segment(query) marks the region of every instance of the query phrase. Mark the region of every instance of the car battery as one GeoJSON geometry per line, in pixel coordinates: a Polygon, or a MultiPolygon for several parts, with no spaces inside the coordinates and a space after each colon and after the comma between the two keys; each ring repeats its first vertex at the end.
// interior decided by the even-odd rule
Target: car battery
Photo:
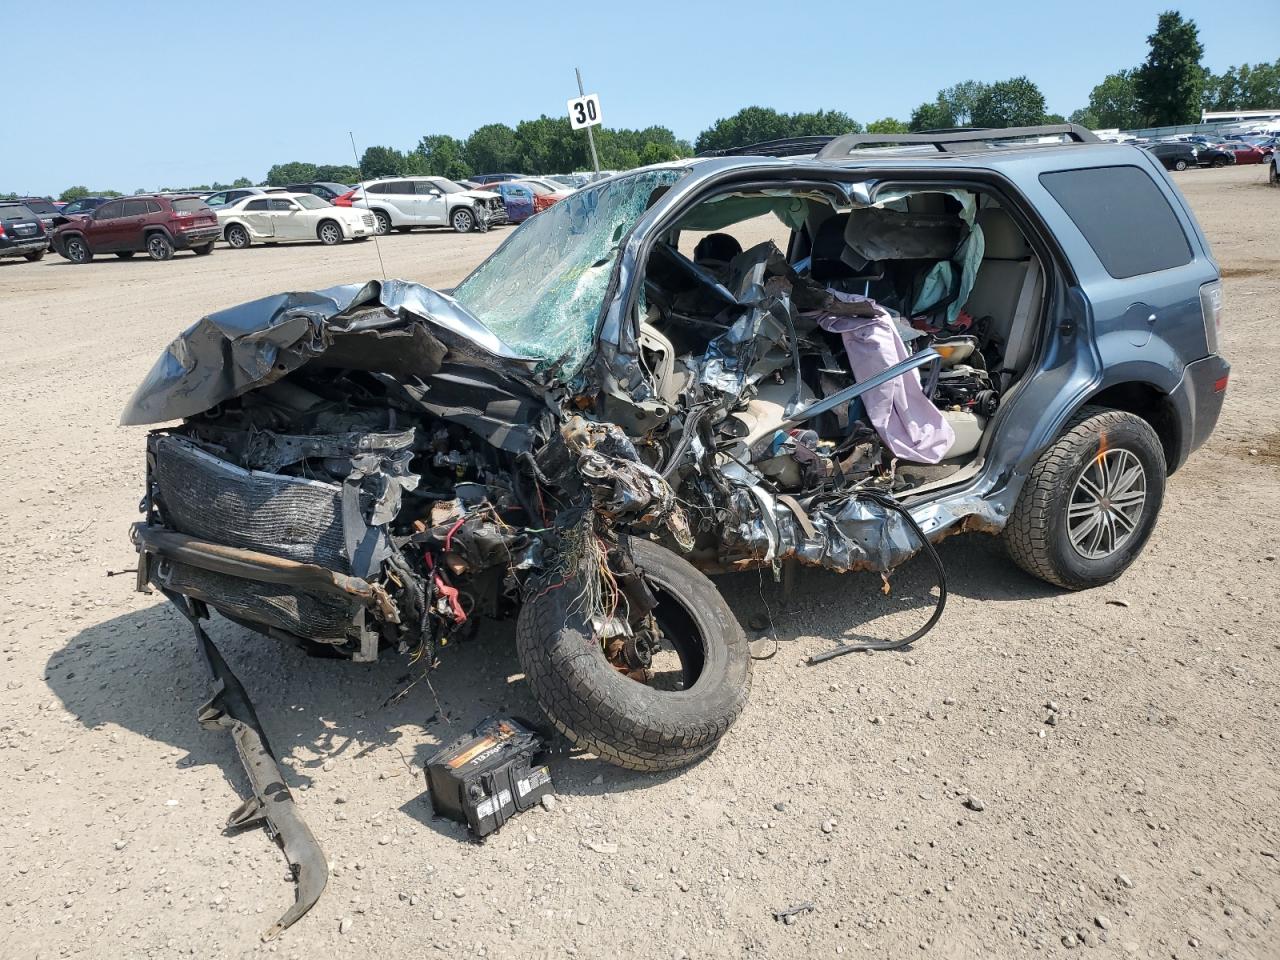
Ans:
{"type": "Polygon", "coordinates": [[[544,749],[540,735],[513,719],[488,719],[477,726],[473,732],[441,750],[428,761],[427,772],[430,795],[436,814],[467,824],[475,837],[484,837],[500,828],[510,817],[539,803],[542,797],[553,792],[549,768],[539,762],[544,749]]]}

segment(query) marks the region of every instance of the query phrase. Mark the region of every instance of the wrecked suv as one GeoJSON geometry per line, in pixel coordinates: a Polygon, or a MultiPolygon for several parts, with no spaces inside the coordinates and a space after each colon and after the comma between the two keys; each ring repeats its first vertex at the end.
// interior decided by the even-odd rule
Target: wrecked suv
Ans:
{"type": "Polygon", "coordinates": [[[522,226],[449,295],[395,279],[271,297],[208,316],[177,338],[135,394],[122,421],[167,424],[148,435],[144,520],[135,526],[140,585],[160,588],[196,624],[212,610],[259,633],[364,662],[391,651],[429,669],[444,646],[482,617],[517,615],[516,645],[534,697],[567,738],[620,766],[653,770],[686,764],[713,748],[744,707],[752,669],[748,645],[736,618],[704,573],[799,565],[888,573],[931,542],[966,529],[1002,535],[1016,564],[1050,583],[1077,590],[1112,581],[1137,557],[1156,523],[1168,475],[1211,433],[1230,369],[1218,353],[1220,278],[1206,241],[1180,194],[1150,154],[1067,126],[900,136],[859,135],[775,144],[632,171],[584,188],[522,226]]]}

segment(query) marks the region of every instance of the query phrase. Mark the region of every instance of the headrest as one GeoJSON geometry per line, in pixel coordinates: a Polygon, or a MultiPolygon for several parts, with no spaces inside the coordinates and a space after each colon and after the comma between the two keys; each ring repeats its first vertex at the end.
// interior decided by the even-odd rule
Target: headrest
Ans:
{"type": "Polygon", "coordinates": [[[723,233],[712,233],[703,237],[695,247],[693,258],[695,263],[702,264],[710,262],[727,264],[743,252],[740,242],[731,235],[723,233]]]}
{"type": "Polygon", "coordinates": [[[818,228],[812,245],[811,262],[811,275],[815,280],[822,281],[842,279],[856,276],[856,271],[845,260],[846,246],[844,236],[849,214],[840,212],[825,219],[818,228]]]}
{"type": "Polygon", "coordinates": [[[1032,251],[1023,234],[1005,209],[998,207],[985,207],[978,212],[977,221],[983,232],[985,243],[984,259],[1007,260],[1022,260],[1031,256],[1032,251]]]}

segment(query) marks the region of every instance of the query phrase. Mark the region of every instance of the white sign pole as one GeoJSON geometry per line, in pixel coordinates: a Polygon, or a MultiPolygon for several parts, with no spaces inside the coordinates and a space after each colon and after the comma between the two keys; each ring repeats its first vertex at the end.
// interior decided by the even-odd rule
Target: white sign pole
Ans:
{"type": "MultiPolygon", "coordinates": [[[[586,128],[594,172],[598,175],[600,170],[599,163],[592,130],[590,124],[586,128]]],[[[580,70],[575,66],[575,71],[580,97],[585,97],[585,92],[580,70]]]]}

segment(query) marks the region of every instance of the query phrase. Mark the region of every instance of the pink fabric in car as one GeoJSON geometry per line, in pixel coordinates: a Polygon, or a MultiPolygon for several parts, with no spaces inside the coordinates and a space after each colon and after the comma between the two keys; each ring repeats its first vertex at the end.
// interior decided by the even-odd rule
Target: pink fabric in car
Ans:
{"type": "MultiPolygon", "coordinates": [[[[862,394],[862,399],[870,421],[887,447],[895,457],[913,462],[932,464],[939,462],[954,443],[954,432],[942,413],[924,394],[918,372],[914,370],[862,394]]],[[[841,335],[856,381],[861,382],[906,359],[909,355],[888,311],[867,297],[830,290],[831,295],[846,303],[866,303],[874,308],[874,315],[869,317],[822,315],[817,321],[823,329],[841,335]]]]}

